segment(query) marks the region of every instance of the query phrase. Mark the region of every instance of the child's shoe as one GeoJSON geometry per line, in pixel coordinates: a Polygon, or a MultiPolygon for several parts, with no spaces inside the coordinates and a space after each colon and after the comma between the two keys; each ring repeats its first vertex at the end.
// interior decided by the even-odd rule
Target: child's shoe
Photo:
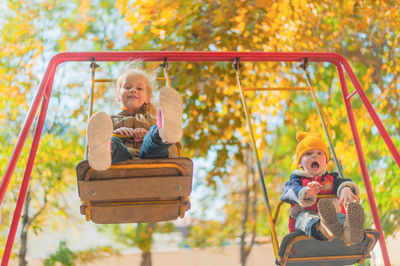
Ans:
{"type": "Polygon", "coordinates": [[[157,124],[159,132],[160,138],[166,143],[174,143],[179,142],[183,134],[182,123],[183,104],[181,96],[174,88],[165,87],[160,90],[159,96],[159,100],[158,111],[157,124]]]}
{"type": "Polygon", "coordinates": [[[343,230],[337,218],[336,208],[335,207],[331,200],[325,198],[320,200],[319,199],[318,206],[319,214],[321,222],[320,223],[320,230],[323,235],[330,241],[336,238],[338,238],[342,236],[343,230]]]}
{"type": "Polygon", "coordinates": [[[344,230],[343,235],[341,239],[345,242],[346,245],[352,245],[360,243],[364,238],[364,230],[363,228],[365,220],[363,207],[359,203],[355,202],[352,202],[348,204],[346,219],[343,226],[344,230]]]}
{"type": "Polygon", "coordinates": [[[88,152],[88,158],[89,164],[94,170],[98,170],[100,171],[108,169],[111,165],[111,160],[110,143],[112,135],[113,129],[113,125],[112,121],[110,117],[107,113],[103,112],[97,112],[90,118],[87,130],[88,152]]]}

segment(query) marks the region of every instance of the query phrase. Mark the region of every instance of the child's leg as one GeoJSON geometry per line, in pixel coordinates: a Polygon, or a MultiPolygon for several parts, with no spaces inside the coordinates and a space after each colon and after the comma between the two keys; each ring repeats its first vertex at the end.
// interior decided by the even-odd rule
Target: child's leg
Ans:
{"type": "Polygon", "coordinates": [[[346,219],[346,215],[343,213],[339,212],[338,214],[337,212],[337,218],[341,226],[343,227],[346,219]]]}
{"type": "Polygon", "coordinates": [[[89,164],[93,169],[98,170],[105,170],[109,168],[111,164],[110,147],[110,142],[112,135],[113,128],[112,121],[110,117],[107,113],[103,112],[97,112],[90,118],[87,130],[88,150],[88,158],[89,164]]]}
{"type": "Polygon", "coordinates": [[[140,158],[167,158],[169,154],[168,150],[171,144],[180,141],[182,134],[182,121],[183,103],[180,94],[172,88],[165,87],[161,89],[159,96],[159,101],[157,121],[157,125],[151,127],[145,136],[143,142],[139,155],[140,158]]]}
{"type": "Polygon", "coordinates": [[[134,158],[132,156],[125,145],[121,142],[121,139],[113,136],[111,139],[111,155],[112,163],[120,162],[134,158]]]}
{"type": "Polygon", "coordinates": [[[181,138],[183,133],[182,126],[182,122],[183,104],[182,99],[180,95],[176,90],[172,88],[165,87],[161,89],[159,95],[158,112],[157,123],[159,134],[162,140],[167,143],[174,143],[179,142],[181,138]]]}
{"type": "Polygon", "coordinates": [[[346,219],[343,226],[344,230],[342,239],[347,245],[351,245],[360,243],[364,238],[364,230],[363,228],[365,220],[363,207],[359,203],[355,202],[352,202],[348,204],[346,219]]]}
{"type": "Polygon", "coordinates": [[[169,154],[168,150],[171,144],[168,144],[162,141],[161,137],[160,137],[158,129],[156,125],[153,125],[146,134],[143,140],[143,143],[141,149],[140,148],[139,158],[147,159],[152,158],[167,158],[169,154]]]}
{"type": "Polygon", "coordinates": [[[301,231],[305,233],[305,235],[312,237],[318,240],[326,240],[321,233],[317,230],[316,225],[318,225],[320,221],[320,217],[319,216],[316,212],[310,211],[303,211],[298,214],[298,215],[296,219],[295,228],[297,231],[301,231]]]}

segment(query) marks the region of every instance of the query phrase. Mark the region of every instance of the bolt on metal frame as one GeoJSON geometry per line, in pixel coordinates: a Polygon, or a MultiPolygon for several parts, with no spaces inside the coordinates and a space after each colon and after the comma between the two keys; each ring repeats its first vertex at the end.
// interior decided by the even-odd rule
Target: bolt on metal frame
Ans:
{"type": "MultiPolygon", "coordinates": [[[[48,105],[51,95],[55,73],[58,65],[65,62],[78,61],[98,62],[105,61],[125,61],[139,58],[144,61],[154,61],[165,62],[166,58],[170,62],[233,62],[238,59],[242,62],[303,62],[306,58],[307,62],[328,62],[335,65],[338,73],[343,97],[356,148],[363,179],[367,193],[375,227],[381,234],[379,241],[385,265],[390,265],[389,256],[387,250],[376,204],[373,194],[369,176],[351,103],[352,96],[358,94],[398,166],[400,167],[400,154],[379,118],[346,59],[339,54],[319,52],[314,53],[306,52],[203,52],[196,51],[185,52],[137,52],[69,52],[56,54],[50,61],[47,67],[18,138],[6,169],[0,184],[0,207],[23,147],[40,104],[41,108],[38,118],[20,190],[1,264],[3,266],[8,265],[10,256],[27,191],[39,143],[47,113],[48,105]],[[348,91],[345,74],[347,74],[355,89],[350,95],[348,91]]],[[[268,199],[264,185],[263,192],[269,209],[268,199]]],[[[260,182],[264,183],[264,178],[260,172],[260,182]]],[[[274,221],[271,217],[270,223],[274,221]]]]}

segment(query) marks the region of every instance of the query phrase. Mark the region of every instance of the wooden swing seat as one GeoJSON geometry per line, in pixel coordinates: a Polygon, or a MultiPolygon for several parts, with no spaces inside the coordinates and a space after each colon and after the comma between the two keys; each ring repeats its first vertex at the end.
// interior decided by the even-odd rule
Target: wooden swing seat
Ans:
{"type": "Polygon", "coordinates": [[[305,235],[301,232],[296,232],[290,233],[283,238],[278,254],[278,259],[276,262],[277,265],[288,265],[292,266],[311,265],[325,266],[326,265],[352,265],[356,263],[362,263],[367,257],[368,259],[371,251],[380,237],[380,232],[372,229],[365,229],[365,237],[363,241],[357,245],[347,246],[341,241],[337,239],[330,242],[326,241],[319,241],[305,235]]]}
{"type": "Polygon", "coordinates": [[[81,161],[77,166],[78,191],[82,202],[80,209],[81,213],[86,216],[86,220],[91,220],[95,223],[102,224],[153,222],[173,220],[179,217],[183,218],[186,211],[190,209],[190,204],[189,197],[192,185],[193,163],[189,158],[183,157],[176,158],[154,159],[134,159],[114,164],[108,169],[104,171],[95,171],[89,165],[87,160],[81,161]]]}

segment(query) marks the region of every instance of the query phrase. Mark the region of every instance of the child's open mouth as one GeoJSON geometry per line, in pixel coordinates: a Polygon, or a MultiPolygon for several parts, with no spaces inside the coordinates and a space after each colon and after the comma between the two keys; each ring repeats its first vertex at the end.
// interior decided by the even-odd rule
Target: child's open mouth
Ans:
{"type": "Polygon", "coordinates": [[[319,163],[315,161],[313,163],[312,161],[311,168],[319,168],[319,163]]]}

